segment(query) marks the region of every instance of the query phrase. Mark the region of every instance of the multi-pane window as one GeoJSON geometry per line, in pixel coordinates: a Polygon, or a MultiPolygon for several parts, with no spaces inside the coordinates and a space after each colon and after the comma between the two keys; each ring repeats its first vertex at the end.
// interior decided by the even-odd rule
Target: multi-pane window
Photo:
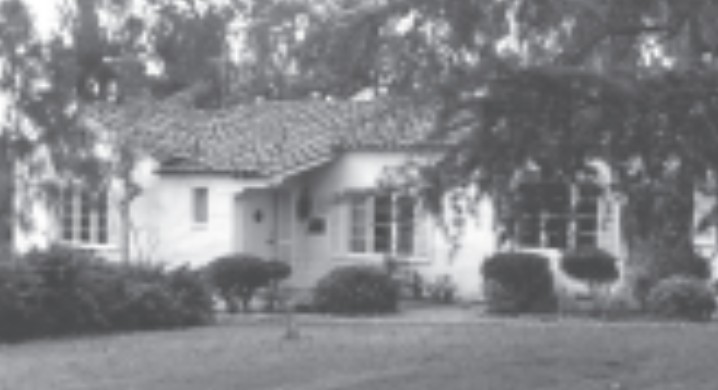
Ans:
{"type": "Polygon", "coordinates": [[[207,224],[209,217],[209,195],[208,188],[204,187],[198,187],[193,189],[192,203],[193,215],[193,220],[195,224],[207,224]]]}
{"type": "Polygon", "coordinates": [[[376,195],[353,195],[349,201],[349,251],[353,253],[387,253],[405,255],[413,254],[415,250],[414,238],[415,234],[415,220],[416,202],[412,197],[404,195],[386,194],[376,195]]]}
{"type": "Polygon", "coordinates": [[[518,188],[517,215],[515,230],[517,243],[522,246],[529,247],[541,247],[565,249],[586,246],[593,246],[597,244],[598,221],[598,201],[600,190],[597,185],[569,185],[565,183],[552,182],[525,183],[518,188]]]}
{"type": "Polygon", "coordinates": [[[61,235],[63,240],[68,242],[84,244],[106,244],[108,241],[108,215],[107,194],[103,191],[96,191],[92,192],[74,187],[69,187],[64,189],[62,194],[61,215],[61,235]]]}

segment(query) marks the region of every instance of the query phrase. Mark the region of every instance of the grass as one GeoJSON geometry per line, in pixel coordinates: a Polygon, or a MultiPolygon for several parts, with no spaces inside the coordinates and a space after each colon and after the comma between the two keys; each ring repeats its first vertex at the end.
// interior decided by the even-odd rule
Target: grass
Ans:
{"type": "Polygon", "coordinates": [[[553,389],[563,390],[618,389],[692,390],[715,389],[715,365],[718,360],[718,325],[678,324],[601,324],[574,321],[545,323],[528,320],[500,320],[437,324],[425,324],[354,320],[338,321],[324,320],[301,325],[301,338],[293,341],[283,340],[283,325],[276,321],[252,321],[240,320],[210,328],[30,342],[24,344],[0,346],[0,389],[16,390],[33,389],[73,390],[168,389],[267,390],[452,389],[492,390],[553,389]]]}

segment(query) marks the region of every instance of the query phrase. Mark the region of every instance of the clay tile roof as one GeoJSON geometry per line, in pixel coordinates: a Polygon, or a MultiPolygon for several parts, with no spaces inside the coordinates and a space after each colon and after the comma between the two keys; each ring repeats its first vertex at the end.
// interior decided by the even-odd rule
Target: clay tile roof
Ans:
{"type": "Polygon", "coordinates": [[[373,148],[391,149],[430,145],[428,137],[433,129],[435,110],[408,104],[402,101],[385,99],[370,101],[329,101],[317,100],[271,101],[209,111],[198,110],[173,102],[138,99],[125,105],[98,104],[86,108],[84,115],[87,120],[119,136],[120,140],[146,151],[163,162],[163,169],[168,172],[217,172],[244,175],[269,176],[297,170],[329,159],[338,151],[350,149],[373,148]]]}

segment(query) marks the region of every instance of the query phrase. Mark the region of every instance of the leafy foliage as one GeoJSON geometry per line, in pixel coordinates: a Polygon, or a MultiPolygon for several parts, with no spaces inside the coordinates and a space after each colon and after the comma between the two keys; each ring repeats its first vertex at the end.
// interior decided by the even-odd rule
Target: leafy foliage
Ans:
{"type": "Polygon", "coordinates": [[[203,280],[197,273],[184,269],[170,271],[139,265],[109,263],[85,253],[65,248],[56,247],[46,252],[33,252],[16,264],[4,264],[0,269],[0,340],[9,341],[32,337],[109,331],[171,328],[206,324],[213,320],[212,300],[203,280]]]}
{"type": "Polygon", "coordinates": [[[271,260],[264,263],[269,280],[266,298],[266,309],[271,312],[276,310],[277,306],[283,300],[282,293],[280,290],[279,283],[283,280],[287,279],[291,274],[292,270],[291,266],[286,262],[275,260],[271,260]]]}
{"type": "Polygon", "coordinates": [[[376,267],[359,265],[338,267],[318,281],[314,294],[314,304],[317,309],[322,312],[341,314],[371,314],[395,312],[398,308],[399,291],[395,281],[380,268],[376,267]]]}
{"type": "Polygon", "coordinates": [[[691,277],[683,276],[675,276],[662,280],[651,289],[647,300],[649,310],[654,314],[662,318],[673,319],[680,319],[698,321],[704,321],[709,320],[716,307],[715,299],[712,292],[705,281],[691,277]]]}
{"type": "Polygon", "coordinates": [[[457,286],[452,277],[445,274],[437,277],[431,282],[427,283],[425,287],[427,295],[429,299],[439,303],[453,303],[456,298],[457,286]]]}
{"type": "Polygon", "coordinates": [[[474,187],[494,201],[507,237],[513,219],[511,194],[527,171],[537,170],[544,179],[571,182],[584,181],[591,166],[600,160],[610,173],[610,195],[624,198],[629,265],[658,257],[639,253],[647,246],[676,260],[691,248],[693,190],[709,182],[717,170],[715,123],[718,33],[710,21],[718,15],[718,8],[712,1],[678,2],[666,0],[493,1],[401,0],[389,2],[369,2],[342,9],[309,35],[305,49],[313,65],[329,74],[320,90],[332,95],[350,96],[367,88],[386,93],[410,94],[420,100],[436,98],[443,111],[437,123],[437,136],[458,141],[436,166],[423,172],[430,204],[458,187],[474,187]]]}
{"type": "Polygon", "coordinates": [[[617,259],[609,253],[600,249],[591,247],[592,248],[582,248],[564,253],[561,259],[561,265],[563,270],[569,275],[575,278],[589,283],[598,285],[611,283],[617,280],[619,273],[617,266],[617,259]]]}
{"type": "MultiPolygon", "coordinates": [[[[207,271],[210,282],[225,302],[229,311],[234,313],[238,311],[236,299],[240,300],[244,311],[249,311],[251,301],[258,289],[264,287],[273,286],[275,291],[278,282],[291,274],[291,269],[287,264],[277,261],[266,261],[255,255],[239,253],[220,257],[208,265],[207,271]]],[[[275,302],[270,302],[271,307],[275,302]]]]}
{"type": "Polygon", "coordinates": [[[39,333],[44,326],[43,319],[43,308],[41,300],[41,280],[29,267],[22,265],[14,266],[7,263],[0,263],[0,340],[18,340],[39,333]]]}
{"type": "Polygon", "coordinates": [[[538,254],[517,252],[498,253],[485,260],[481,270],[484,280],[484,292],[489,312],[511,314],[550,312],[556,310],[557,304],[552,275],[547,258],[538,254]]]}
{"type": "Polygon", "coordinates": [[[634,286],[636,297],[641,300],[645,300],[651,289],[661,280],[674,276],[680,276],[704,280],[710,279],[711,275],[710,261],[691,250],[683,253],[677,252],[657,253],[654,251],[646,251],[654,258],[648,259],[643,259],[638,265],[634,271],[634,277],[635,281],[634,286]]]}

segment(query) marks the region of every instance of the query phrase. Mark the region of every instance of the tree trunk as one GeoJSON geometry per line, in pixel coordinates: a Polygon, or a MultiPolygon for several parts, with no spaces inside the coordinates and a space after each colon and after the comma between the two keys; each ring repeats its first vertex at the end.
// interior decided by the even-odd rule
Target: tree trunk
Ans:
{"type": "Polygon", "coordinates": [[[239,307],[236,300],[236,295],[232,292],[224,292],[223,294],[222,292],[222,297],[226,305],[226,311],[231,314],[235,314],[239,312],[239,307]]]}
{"type": "Polygon", "coordinates": [[[0,148],[0,261],[12,261],[15,253],[14,239],[15,213],[15,168],[11,152],[3,140],[3,144],[0,148]]]}
{"type": "Polygon", "coordinates": [[[695,260],[693,248],[694,204],[694,184],[690,176],[679,170],[658,183],[654,182],[632,190],[625,208],[625,235],[628,253],[627,263],[628,281],[634,295],[642,304],[649,290],[659,280],[675,274],[694,274],[694,264],[690,263],[695,260]]]}
{"type": "Polygon", "coordinates": [[[120,201],[120,210],[121,226],[120,239],[121,261],[124,263],[130,263],[131,227],[131,200],[126,198],[120,201]]]}

